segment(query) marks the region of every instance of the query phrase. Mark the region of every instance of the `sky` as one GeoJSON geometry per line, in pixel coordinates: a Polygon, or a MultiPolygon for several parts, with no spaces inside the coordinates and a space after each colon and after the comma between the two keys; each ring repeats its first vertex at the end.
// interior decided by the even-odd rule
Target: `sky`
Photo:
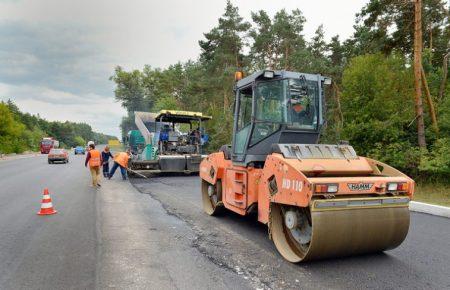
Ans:
{"type": "MultiPolygon", "coordinates": [[[[14,100],[22,111],[37,114],[49,120],[85,122],[91,125],[95,131],[120,136],[119,123],[126,112],[114,99],[114,85],[109,79],[117,65],[130,69],[141,69],[145,64],[163,68],[180,61],[196,60],[200,52],[198,42],[204,34],[217,25],[218,19],[224,12],[226,0],[167,0],[163,1],[143,0],[0,0],[0,100],[14,100]]],[[[342,41],[352,35],[355,16],[368,0],[348,0],[344,1],[328,0],[232,0],[242,16],[250,22],[251,11],[264,10],[272,16],[284,7],[288,11],[299,8],[306,18],[304,33],[308,40],[320,24],[323,24],[327,40],[338,33],[342,41]]]]}

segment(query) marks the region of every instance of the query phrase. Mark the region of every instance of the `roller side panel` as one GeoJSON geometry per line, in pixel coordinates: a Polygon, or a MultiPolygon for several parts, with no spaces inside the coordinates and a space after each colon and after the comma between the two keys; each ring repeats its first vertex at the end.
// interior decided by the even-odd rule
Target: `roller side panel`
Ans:
{"type": "Polygon", "coordinates": [[[258,191],[261,175],[264,170],[250,167],[247,168],[238,166],[231,166],[225,169],[225,178],[223,179],[224,197],[223,203],[225,207],[241,215],[247,215],[247,210],[250,206],[258,201],[258,191]]]}
{"type": "Polygon", "coordinates": [[[217,179],[222,179],[224,174],[224,168],[231,166],[231,161],[225,160],[223,152],[217,152],[211,154],[204,158],[200,164],[200,169],[199,174],[202,180],[204,180],[211,184],[215,184],[217,181],[217,179]]]}
{"type": "Polygon", "coordinates": [[[248,179],[247,192],[248,196],[247,201],[247,207],[251,206],[253,204],[258,203],[258,199],[260,194],[259,187],[264,170],[265,169],[261,169],[249,167],[247,171],[248,175],[248,179]]]}
{"type": "Polygon", "coordinates": [[[269,220],[269,206],[271,202],[303,207],[307,207],[311,198],[311,186],[305,175],[296,168],[300,162],[299,160],[292,160],[288,164],[281,154],[272,154],[267,157],[258,188],[258,220],[261,222],[266,224],[269,220]]]}

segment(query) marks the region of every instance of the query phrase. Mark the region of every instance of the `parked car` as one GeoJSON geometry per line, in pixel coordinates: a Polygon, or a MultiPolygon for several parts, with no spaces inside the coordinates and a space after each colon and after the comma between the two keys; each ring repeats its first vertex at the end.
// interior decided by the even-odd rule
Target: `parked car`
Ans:
{"type": "Polygon", "coordinates": [[[48,163],[51,164],[55,162],[59,162],[68,163],[69,161],[69,157],[68,152],[64,149],[58,149],[52,148],[54,149],[51,149],[48,155],[48,163]]]}
{"type": "Polygon", "coordinates": [[[85,152],[85,148],[82,146],[77,146],[76,148],[75,146],[74,153],[75,155],[79,154],[83,154],[84,156],[85,152]]]}

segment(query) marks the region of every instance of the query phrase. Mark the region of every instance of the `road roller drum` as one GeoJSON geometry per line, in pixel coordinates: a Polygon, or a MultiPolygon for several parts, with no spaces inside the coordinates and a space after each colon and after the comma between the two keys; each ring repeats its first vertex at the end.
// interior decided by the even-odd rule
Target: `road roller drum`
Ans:
{"type": "Polygon", "coordinates": [[[401,244],[406,237],[409,227],[409,211],[406,199],[398,198],[399,202],[395,206],[391,204],[361,208],[343,209],[342,208],[329,210],[305,208],[294,208],[276,204],[272,204],[271,216],[269,224],[271,236],[277,249],[284,258],[291,262],[296,262],[334,257],[378,252],[395,248],[401,244]],[[292,222],[293,216],[297,216],[298,221],[292,222]]]}

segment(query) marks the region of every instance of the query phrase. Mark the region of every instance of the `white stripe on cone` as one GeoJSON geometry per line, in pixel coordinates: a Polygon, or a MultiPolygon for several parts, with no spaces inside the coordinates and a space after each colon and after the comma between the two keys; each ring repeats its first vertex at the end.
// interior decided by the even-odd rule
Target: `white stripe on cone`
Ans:
{"type": "Polygon", "coordinates": [[[43,199],[50,199],[50,196],[48,195],[43,195],[43,199]]]}
{"type": "Polygon", "coordinates": [[[51,202],[49,203],[42,203],[41,207],[42,209],[51,208],[53,207],[51,202]]]}

